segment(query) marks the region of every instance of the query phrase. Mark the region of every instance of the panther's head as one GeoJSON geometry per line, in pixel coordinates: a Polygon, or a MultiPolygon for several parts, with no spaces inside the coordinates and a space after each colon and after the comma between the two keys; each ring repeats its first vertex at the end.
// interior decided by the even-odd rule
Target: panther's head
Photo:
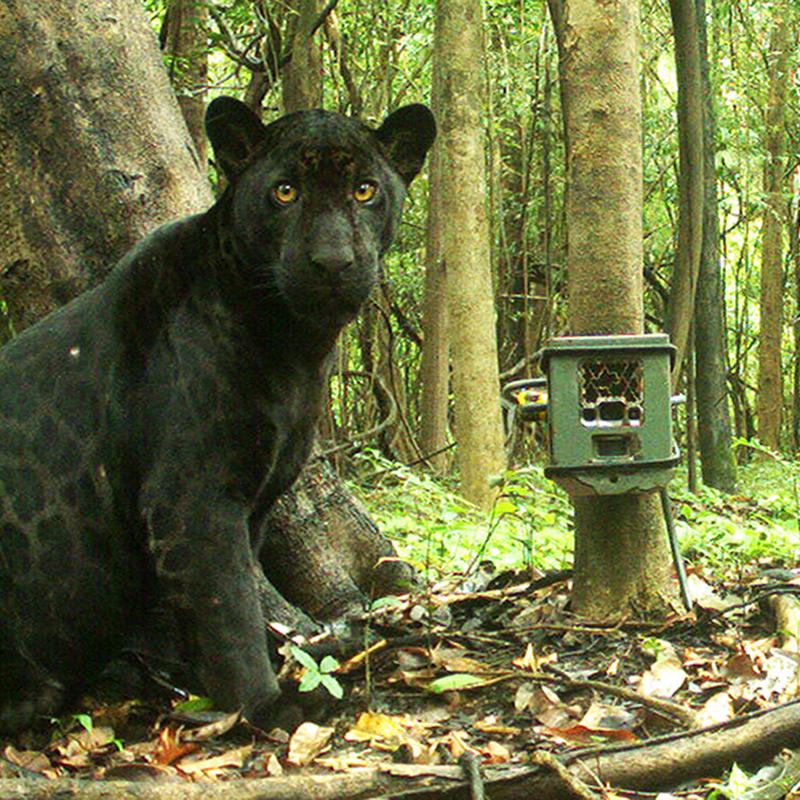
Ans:
{"type": "Polygon", "coordinates": [[[391,241],[399,219],[406,188],[419,171],[435,136],[435,123],[429,110],[423,105],[408,105],[391,114],[377,130],[357,120],[322,110],[299,111],[265,126],[245,105],[227,96],[212,101],[206,114],[206,127],[218,163],[229,183],[228,235],[238,260],[252,272],[253,284],[278,294],[294,315],[311,324],[337,327],[354,317],[378,280],[381,258],[391,241]]]}

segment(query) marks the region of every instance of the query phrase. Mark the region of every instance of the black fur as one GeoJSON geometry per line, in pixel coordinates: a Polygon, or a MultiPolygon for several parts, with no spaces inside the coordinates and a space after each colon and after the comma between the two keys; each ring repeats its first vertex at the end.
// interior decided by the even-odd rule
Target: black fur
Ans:
{"type": "Polygon", "coordinates": [[[209,695],[223,709],[241,708],[256,723],[268,723],[279,691],[270,664],[258,598],[260,526],[275,498],[293,482],[308,454],[335,339],[375,286],[382,257],[398,223],[406,186],[420,168],[435,131],[431,114],[421,105],[395,111],[377,132],[354,120],[323,111],[298,112],[264,127],[240,102],[220,97],[207,110],[207,130],[229,186],[209,212],[158,228],[122,259],[105,282],[24,332],[0,352],[0,730],[8,732],[28,725],[36,714],[55,712],[65,692],[96,673],[156,604],[166,601],[175,613],[185,654],[209,695]],[[366,181],[377,188],[373,198],[359,204],[352,192],[366,181]],[[272,189],[290,183],[298,197],[282,205],[272,189]]]}

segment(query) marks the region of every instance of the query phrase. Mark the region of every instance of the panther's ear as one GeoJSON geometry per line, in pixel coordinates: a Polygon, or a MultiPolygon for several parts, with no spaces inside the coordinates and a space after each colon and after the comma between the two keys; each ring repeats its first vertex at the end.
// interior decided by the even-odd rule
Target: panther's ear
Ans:
{"type": "Polygon", "coordinates": [[[376,132],[376,136],[384,145],[388,159],[408,185],[421,169],[426,155],[436,136],[436,124],[432,113],[425,105],[413,104],[401,108],[390,114],[376,132]]]}
{"type": "Polygon", "coordinates": [[[205,126],[208,137],[213,147],[217,162],[226,177],[231,178],[243,168],[254,149],[264,138],[265,127],[254,112],[243,103],[231,97],[224,96],[214,99],[208,106],[205,117],[205,126]]]}

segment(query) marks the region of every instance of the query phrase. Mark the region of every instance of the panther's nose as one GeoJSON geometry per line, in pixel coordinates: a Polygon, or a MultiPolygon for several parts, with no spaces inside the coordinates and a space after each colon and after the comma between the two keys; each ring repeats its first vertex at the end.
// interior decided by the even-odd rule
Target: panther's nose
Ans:
{"type": "Polygon", "coordinates": [[[314,249],[311,254],[311,261],[315,268],[320,271],[332,275],[343,271],[351,266],[354,260],[354,254],[351,248],[347,247],[338,247],[334,248],[326,247],[319,247],[314,249]]]}

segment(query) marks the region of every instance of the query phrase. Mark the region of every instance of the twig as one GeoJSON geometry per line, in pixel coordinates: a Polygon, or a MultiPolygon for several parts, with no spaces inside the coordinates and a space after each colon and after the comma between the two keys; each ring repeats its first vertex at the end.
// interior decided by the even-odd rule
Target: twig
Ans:
{"type": "Polygon", "coordinates": [[[473,753],[466,751],[459,759],[459,763],[463,768],[469,784],[470,790],[470,800],[485,800],[484,786],[481,771],[480,762],[477,756],[473,753]]]}
{"type": "Polygon", "coordinates": [[[570,773],[564,765],[560,762],[556,756],[549,752],[540,750],[533,753],[531,759],[532,763],[549,769],[555,773],[563,782],[565,787],[569,789],[573,796],[582,800],[597,800],[597,795],[580,779],[576,776],[570,773]]]}

